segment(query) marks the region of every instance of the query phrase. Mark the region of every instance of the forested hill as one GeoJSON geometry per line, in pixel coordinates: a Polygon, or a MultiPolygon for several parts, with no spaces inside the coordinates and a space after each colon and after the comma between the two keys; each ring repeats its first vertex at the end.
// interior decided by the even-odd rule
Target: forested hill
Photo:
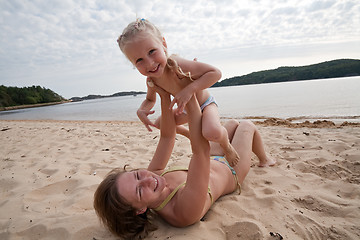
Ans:
{"type": "Polygon", "coordinates": [[[239,85],[258,84],[265,83],[280,82],[317,79],[332,78],[355,76],[360,76],[360,60],[348,59],[340,59],[306,66],[294,67],[280,67],[276,69],[256,72],[241,76],[229,78],[216,83],[212,87],[230,86],[239,85]]]}
{"type": "Polygon", "coordinates": [[[49,89],[38,86],[25,87],[21,88],[17,87],[7,87],[1,84],[0,89],[0,110],[3,110],[7,107],[22,105],[44,104],[49,103],[61,102],[67,100],[56,93],[49,89]]]}

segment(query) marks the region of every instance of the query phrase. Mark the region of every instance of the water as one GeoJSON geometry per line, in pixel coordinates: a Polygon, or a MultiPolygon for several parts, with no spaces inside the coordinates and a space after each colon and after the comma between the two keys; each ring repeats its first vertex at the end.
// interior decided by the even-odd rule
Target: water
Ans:
{"type": "MultiPolygon", "coordinates": [[[[246,118],[264,118],[268,117],[287,118],[293,117],[297,118],[316,119],[337,119],[342,121],[346,120],[356,122],[360,122],[360,77],[328,79],[305,81],[238,86],[215,88],[208,89],[216,99],[219,105],[219,110],[221,118],[233,118],[237,119],[246,118]]],[[[0,112],[0,119],[10,119],[14,120],[25,119],[80,120],[113,120],[132,121],[137,120],[136,111],[145,97],[145,95],[138,95],[136,96],[127,96],[90,100],[68,103],[57,105],[0,112]]],[[[160,112],[159,98],[154,109],[156,112],[152,118],[159,116],[160,112]]]]}
{"type": "Polygon", "coordinates": [[[210,89],[211,93],[215,96],[215,98],[221,100],[221,104],[219,111],[222,117],[242,118],[251,116],[256,117],[260,116],[286,118],[292,117],[319,118],[346,118],[349,116],[356,116],[360,117],[360,77],[353,77],[349,78],[341,78],[291,82],[241,86],[210,89]]]}

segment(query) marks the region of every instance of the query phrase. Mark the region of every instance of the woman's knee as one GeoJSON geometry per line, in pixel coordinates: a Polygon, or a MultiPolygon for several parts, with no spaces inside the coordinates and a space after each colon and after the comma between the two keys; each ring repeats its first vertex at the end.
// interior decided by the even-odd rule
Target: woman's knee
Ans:
{"type": "Polygon", "coordinates": [[[231,119],[227,121],[226,122],[224,125],[225,128],[228,129],[236,129],[238,127],[239,123],[240,122],[234,119],[231,119]]]}
{"type": "Polygon", "coordinates": [[[252,121],[248,120],[244,120],[246,121],[241,121],[239,124],[238,128],[240,128],[244,130],[251,131],[255,131],[257,129],[255,125],[252,121]]]}

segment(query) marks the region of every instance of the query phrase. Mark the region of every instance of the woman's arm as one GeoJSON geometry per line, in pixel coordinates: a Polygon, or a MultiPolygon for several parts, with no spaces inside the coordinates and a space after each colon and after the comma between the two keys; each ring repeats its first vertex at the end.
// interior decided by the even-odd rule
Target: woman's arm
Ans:
{"type": "Polygon", "coordinates": [[[170,157],[175,143],[176,127],[175,119],[171,109],[169,108],[171,100],[170,98],[170,94],[162,89],[155,85],[154,86],[154,91],[158,92],[160,96],[161,100],[161,123],[160,130],[160,138],[154,155],[148,167],[148,170],[151,171],[163,170],[166,166],[170,157]]]}
{"type": "Polygon", "coordinates": [[[151,110],[154,106],[156,102],[156,93],[154,89],[148,86],[147,87],[147,92],[145,100],[142,103],[137,111],[137,115],[138,117],[148,130],[148,131],[152,131],[153,130],[149,127],[151,126],[155,127],[154,123],[149,120],[148,115],[155,113],[153,112],[155,111],[151,110]]]}
{"type": "Polygon", "coordinates": [[[178,216],[176,225],[183,226],[189,225],[199,220],[202,216],[203,211],[208,195],[208,190],[210,170],[210,149],[209,142],[202,136],[202,126],[201,122],[202,116],[200,108],[195,96],[193,95],[186,107],[189,121],[189,126],[191,146],[193,155],[189,165],[189,167],[186,184],[183,190],[179,194],[174,210],[175,216],[178,216]]]}

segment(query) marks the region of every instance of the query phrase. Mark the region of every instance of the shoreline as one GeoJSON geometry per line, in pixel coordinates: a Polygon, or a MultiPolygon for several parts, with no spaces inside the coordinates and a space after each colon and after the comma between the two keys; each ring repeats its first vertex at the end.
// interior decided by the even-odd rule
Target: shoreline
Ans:
{"type": "MultiPolygon", "coordinates": [[[[331,118],[319,118],[320,120],[313,119],[313,122],[309,121],[308,118],[296,118],[297,121],[292,123],[292,119],[296,119],[294,118],[286,118],[288,119],[276,118],[250,117],[242,119],[233,118],[238,121],[245,120],[250,120],[255,124],[261,126],[278,126],[290,128],[330,128],[353,127],[360,127],[360,122],[353,122],[345,121],[335,122],[327,119],[333,119],[331,118]],[[299,121],[302,119],[304,121],[299,121]]],[[[124,124],[128,123],[133,124],[138,124],[143,125],[139,120],[128,120],[130,121],[122,120],[67,120],[45,119],[13,119],[0,119],[0,122],[40,122],[77,123],[82,123],[80,122],[89,123],[109,123],[124,124]]],[[[221,122],[224,122],[232,118],[220,118],[221,122]]],[[[359,116],[353,116],[353,119],[357,119],[359,116]]]]}

